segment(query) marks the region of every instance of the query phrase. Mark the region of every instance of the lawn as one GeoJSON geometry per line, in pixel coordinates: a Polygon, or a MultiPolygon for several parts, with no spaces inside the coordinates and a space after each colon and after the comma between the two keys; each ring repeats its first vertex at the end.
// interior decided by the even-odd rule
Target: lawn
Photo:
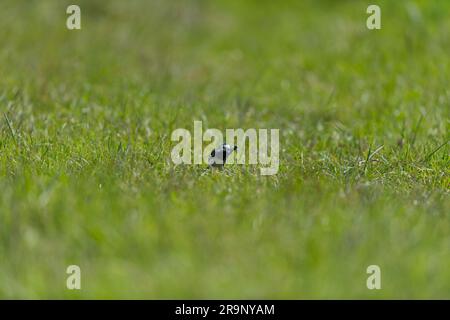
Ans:
{"type": "Polygon", "coordinates": [[[294,299],[307,298],[450,298],[450,1],[424,1],[245,1],[33,0],[1,0],[0,15],[0,298],[285,298],[294,299]],[[171,133],[178,128],[192,129],[195,120],[203,121],[204,128],[271,128],[280,129],[280,166],[277,175],[261,176],[257,165],[229,165],[222,171],[209,169],[207,165],[174,165],[171,159],[171,133]],[[366,29],[366,7],[376,2],[382,9],[382,30],[366,29]],[[81,7],[82,30],[66,29],[66,7],[74,2],[81,7]],[[66,289],[66,269],[70,264],[81,267],[81,290],[66,289]],[[378,265],[381,270],[381,290],[369,290],[366,285],[368,265],[378,265]]]}

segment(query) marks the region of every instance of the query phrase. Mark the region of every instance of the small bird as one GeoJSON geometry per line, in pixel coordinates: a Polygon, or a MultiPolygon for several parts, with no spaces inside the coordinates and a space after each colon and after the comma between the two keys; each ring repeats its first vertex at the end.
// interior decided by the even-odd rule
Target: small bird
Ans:
{"type": "Polygon", "coordinates": [[[223,145],[217,148],[212,151],[208,160],[208,163],[210,167],[216,167],[223,168],[227,159],[233,151],[237,151],[237,146],[231,147],[231,146],[227,144],[223,144],[223,145]]]}

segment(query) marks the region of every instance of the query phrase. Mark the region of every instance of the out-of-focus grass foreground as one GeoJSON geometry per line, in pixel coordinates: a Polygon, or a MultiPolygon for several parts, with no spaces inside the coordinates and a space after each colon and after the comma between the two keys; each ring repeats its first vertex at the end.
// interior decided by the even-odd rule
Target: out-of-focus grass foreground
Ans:
{"type": "Polygon", "coordinates": [[[450,1],[430,1],[118,1],[1,0],[0,15],[0,298],[450,298],[449,144],[450,108],[450,1]],[[280,167],[277,175],[261,176],[256,165],[234,165],[213,172],[205,165],[174,165],[171,159],[171,132],[177,128],[193,129],[193,120],[203,121],[204,128],[280,128],[280,167]],[[382,8],[382,30],[367,30],[367,6],[373,2],[382,8]],[[66,29],[67,5],[80,5],[82,30],[66,29]],[[381,267],[381,290],[369,290],[366,285],[369,265],[381,267]],[[81,267],[81,290],[67,290],[68,265],[81,267]]]}

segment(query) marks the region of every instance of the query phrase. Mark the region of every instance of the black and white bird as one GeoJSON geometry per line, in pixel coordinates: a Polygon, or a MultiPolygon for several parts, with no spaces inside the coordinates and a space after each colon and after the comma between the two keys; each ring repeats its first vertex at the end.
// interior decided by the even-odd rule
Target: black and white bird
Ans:
{"type": "Polygon", "coordinates": [[[224,144],[219,147],[213,150],[210,155],[208,161],[209,166],[212,167],[216,167],[223,168],[225,164],[227,159],[231,154],[233,151],[237,151],[237,146],[233,147],[227,144],[224,144]]]}

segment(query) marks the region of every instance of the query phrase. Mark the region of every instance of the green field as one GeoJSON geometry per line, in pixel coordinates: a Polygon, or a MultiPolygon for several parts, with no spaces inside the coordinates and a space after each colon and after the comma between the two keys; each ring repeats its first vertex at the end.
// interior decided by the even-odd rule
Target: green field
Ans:
{"type": "Polygon", "coordinates": [[[32,0],[1,0],[0,11],[0,298],[292,298],[369,298],[450,298],[450,1],[267,1],[246,1],[32,0]],[[208,169],[207,165],[173,165],[170,153],[175,144],[169,138],[177,127],[192,130],[194,119],[211,128],[280,128],[280,167],[277,175],[261,176],[257,165],[230,165],[222,171],[208,169]],[[66,27],[66,7],[74,2],[81,7],[82,30],[69,31],[66,27]],[[375,2],[382,8],[382,30],[366,29],[366,7],[375,2]],[[66,267],[73,264],[81,266],[81,290],[66,289],[66,267]],[[382,273],[382,290],[367,290],[368,265],[379,265],[382,273]]]}

